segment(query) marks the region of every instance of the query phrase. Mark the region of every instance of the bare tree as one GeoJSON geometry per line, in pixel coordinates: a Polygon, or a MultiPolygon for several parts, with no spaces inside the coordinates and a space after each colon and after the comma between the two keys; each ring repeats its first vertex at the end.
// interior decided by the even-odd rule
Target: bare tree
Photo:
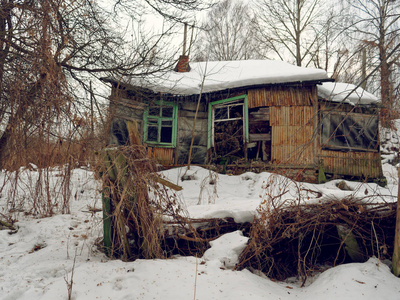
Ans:
{"type": "Polygon", "coordinates": [[[32,135],[43,124],[48,125],[51,120],[60,119],[60,112],[65,113],[63,119],[79,114],[79,109],[72,111],[81,97],[81,91],[77,86],[91,92],[89,84],[91,79],[107,76],[113,76],[119,78],[124,75],[138,76],[171,66],[175,62],[166,54],[164,43],[174,27],[174,22],[183,20],[183,16],[175,11],[185,9],[197,9],[201,6],[197,0],[184,0],[171,2],[166,0],[126,1],[117,1],[114,7],[115,11],[106,11],[94,1],[82,0],[75,1],[65,0],[41,0],[33,2],[29,0],[1,0],[0,13],[0,92],[1,96],[0,113],[5,130],[0,139],[0,161],[3,165],[6,160],[2,157],[12,135],[21,140],[16,134],[17,123],[22,126],[21,133],[32,135]],[[127,39],[127,32],[122,26],[121,30],[111,23],[116,12],[133,6],[144,9],[129,12],[131,17],[136,16],[135,22],[140,22],[139,14],[146,13],[145,9],[161,14],[170,20],[162,32],[154,35],[137,34],[133,42],[127,39]]]}
{"type": "Polygon", "coordinates": [[[378,78],[380,94],[383,106],[381,113],[383,121],[390,120],[395,109],[396,97],[395,90],[400,81],[393,75],[399,70],[400,64],[400,52],[397,46],[400,41],[400,29],[399,25],[400,15],[400,2],[391,0],[355,0],[348,1],[350,9],[350,14],[348,31],[352,38],[358,41],[358,49],[365,49],[369,54],[369,60],[373,63],[371,67],[378,66],[379,74],[378,78]]]}
{"type": "Polygon", "coordinates": [[[262,34],[262,40],[263,44],[282,60],[287,61],[294,60],[297,66],[305,66],[309,64],[312,59],[311,53],[316,46],[317,42],[320,38],[320,33],[315,28],[320,26],[323,13],[329,4],[325,1],[319,0],[259,0],[256,5],[260,24],[260,31],[262,34]]]}
{"type": "Polygon", "coordinates": [[[332,77],[336,78],[341,70],[342,65],[346,62],[346,53],[348,52],[346,48],[347,44],[344,40],[345,35],[343,33],[340,23],[343,10],[343,6],[336,5],[333,9],[327,10],[320,18],[320,22],[314,25],[313,29],[318,37],[315,41],[314,45],[309,50],[310,54],[309,57],[311,61],[311,64],[318,68],[323,69],[332,74],[332,77]]]}
{"type": "Polygon", "coordinates": [[[203,61],[207,59],[214,60],[240,60],[251,59],[259,57],[259,47],[257,47],[257,41],[256,37],[257,33],[256,18],[253,13],[248,4],[245,4],[239,0],[234,1],[230,0],[225,0],[215,6],[208,14],[206,19],[201,26],[202,30],[197,39],[197,47],[195,47],[195,60],[203,61]]]}
{"type": "MultiPolygon", "coordinates": [[[[127,39],[127,29],[112,23],[115,11],[107,11],[92,0],[0,0],[0,123],[1,127],[0,140],[0,169],[14,170],[34,160],[40,169],[38,180],[33,188],[37,199],[43,199],[43,207],[37,206],[33,210],[50,216],[56,206],[65,212],[69,210],[67,203],[70,195],[69,181],[73,160],[76,150],[73,143],[81,138],[82,130],[85,126],[85,111],[81,109],[83,104],[82,94],[85,89],[91,93],[90,82],[100,77],[109,76],[120,78],[125,75],[139,76],[169,67],[174,63],[164,50],[164,43],[174,28],[174,22],[182,20],[181,14],[174,15],[178,9],[199,7],[197,0],[184,0],[176,2],[165,0],[147,0],[140,3],[170,19],[162,32],[153,35],[137,34],[134,41],[127,39]],[[48,171],[58,154],[62,154],[65,171],[62,189],[65,200],[63,205],[55,204],[50,189],[48,171]],[[172,12],[165,8],[172,7],[172,12]]],[[[121,9],[124,4],[122,0],[114,6],[115,10],[121,9]]],[[[140,18],[134,20],[140,28],[140,18]]],[[[142,11],[136,11],[139,16],[142,11]]]]}

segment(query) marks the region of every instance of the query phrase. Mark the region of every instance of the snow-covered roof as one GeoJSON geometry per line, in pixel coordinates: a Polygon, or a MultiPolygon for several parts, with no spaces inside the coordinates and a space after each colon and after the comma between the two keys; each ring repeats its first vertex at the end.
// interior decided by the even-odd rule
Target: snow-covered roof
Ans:
{"type": "Polygon", "coordinates": [[[361,88],[361,87],[356,88],[356,86],[352,84],[347,83],[331,82],[326,82],[321,85],[318,85],[318,97],[331,101],[338,102],[342,102],[354,105],[359,104],[366,105],[379,103],[380,101],[377,97],[361,88]]]}
{"type": "Polygon", "coordinates": [[[204,82],[202,92],[213,92],[228,89],[248,86],[268,84],[290,83],[299,82],[329,80],[327,74],[324,70],[311,68],[298,67],[281,61],[265,60],[247,60],[243,61],[228,61],[206,62],[190,62],[191,71],[187,72],[179,73],[172,70],[162,74],[157,74],[143,78],[132,78],[124,83],[149,89],[154,92],[158,92],[179,95],[185,95],[200,94],[203,78],[204,82]]]}

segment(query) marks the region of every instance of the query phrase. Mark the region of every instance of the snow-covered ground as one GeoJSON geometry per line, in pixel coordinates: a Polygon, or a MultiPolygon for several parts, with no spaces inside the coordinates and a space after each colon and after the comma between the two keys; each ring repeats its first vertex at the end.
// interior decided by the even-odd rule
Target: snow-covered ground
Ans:
{"type": "MultiPolygon", "coordinates": [[[[343,265],[330,269],[310,279],[306,287],[301,288],[295,279],[284,282],[275,282],[261,275],[254,274],[247,270],[235,271],[230,270],[248,240],[239,232],[229,233],[212,242],[211,247],[201,258],[179,256],[163,260],[139,260],[132,262],[123,262],[119,260],[111,260],[98,250],[96,244],[102,236],[102,212],[92,213],[89,207],[101,208],[101,196],[98,183],[94,180],[91,171],[76,168],[73,172],[72,181],[73,185],[71,205],[71,214],[57,215],[47,218],[39,218],[20,212],[16,214],[18,231],[0,230],[0,299],[6,300],[17,299],[68,299],[68,285],[72,282],[72,299],[80,300],[89,299],[183,299],[230,299],[308,299],[352,299],[400,299],[400,279],[392,275],[388,266],[374,257],[367,262],[343,265]]],[[[252,220],[258,206],[267,193],[272,193],[287,182],[284,178],[266,173],[259,174],[247,173],[237,176],[215,174],[197,167],[192,167],[188,173],[193,180],[180,181],[185,169],[174,169],[163,172],[166,177],[185,188],[177,194],[185,205],[191,217],[232,217],[239,221],[252,220]]],[[[363,184],[355,182],[346,182],[355,192],[339,190],[333,181],[322,185],[305,184],[306,188],[321,192],[324,198],[340,197],[349,193],[378,194],[386,201],[397,201],[397,170],[389,165],[384,165],[384,171],[389,183],[385,189],[373,184],[363,184]]],[[[7,191],[3,190],[0,200],[0,213],[5,213],[7,191]]],[[[290,200],[296,186],[287,185],[289,192],[285,194],[286,200],[290,200]]],[[[322,201],[307,194],[302,201],[322,201]]],[[[29,206],[29,198],[24,201],[29,206]]]]}

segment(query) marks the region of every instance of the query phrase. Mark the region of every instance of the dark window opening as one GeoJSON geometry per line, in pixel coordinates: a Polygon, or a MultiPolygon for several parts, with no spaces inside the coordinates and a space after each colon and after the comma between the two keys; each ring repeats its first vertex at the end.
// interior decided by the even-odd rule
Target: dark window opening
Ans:
{"type": "Polygon", "coordinates": [[[214,153],[217,158],[232,156],[243,157],[244,155],[244,104],[241,100],[241,102],[231,102],[215,105],[213,113],[214,118],[213,121],[213,137],[214,153]]]}

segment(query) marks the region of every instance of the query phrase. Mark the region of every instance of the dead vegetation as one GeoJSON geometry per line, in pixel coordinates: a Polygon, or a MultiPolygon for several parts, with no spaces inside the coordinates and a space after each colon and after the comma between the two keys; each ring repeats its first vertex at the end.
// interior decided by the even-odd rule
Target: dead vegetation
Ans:
{"type": "Polygon", "coordinates": [[[183,204],[170,188],[177,189],[180,188],[157,176],[156,162],[147,157],[146,149],[140,145],[131,145],[123,147],[108,149],[99,154],[97,173],[103,185],[104,235],[104,242],[105,252],[111,257],[120,258],[124,260],[132,260],[138,258],[165,258],[175,254],[202,256],[205,250],[209,248],[209,242],[228,232],[239,230],[248,230],[251,224],[237,224],[232,218],[220,219],[193,219],[189,218],[183,204]]]}
{"type": "Polygon", "coordinates": [[[327,267],[349,262],[362,262],[373,256],[383,259],[390,259],[393,251],[394,231],[396,219],[396,203],[371,203],[368,196],[361,199],[350,196],[340,199],[332,199],[310,204],[302,204],[299,198],[288,205],[281,199],[282,193],[277,196],[268,196],[259,209],[259,218],[255,219],[251,227],[249,243],[240,256],[240,262],[236,267],[237,271],[245,268],[259,270],[271,278],[283,280],[289,277],[297,277],[304,284],[309,276],[315,272],[327,267]]]}
{"type": "Polygon", "coordinates": [[[315,191],[285,177],[274,175],[265,184],[265,196],[258,210],[258,217],[254,219],[253,223],[239,224],[230,218],[222,219],[190,219],[176,195],[157,179],[155,163],[147,157],[145,147],[136,145],[104,150],[100,155],[98,173],[104,186],[104,244],[106,252],[110,257],[132,260],[138,258],[165,258],[175,254],[202,256],[209,246],[209,242],[226,233],[242,230],[245,235],[250,237],[249,243],[240,256],[236,270],[247,268],[251,270],[260,270],[271,278],[281,280],[295,276],[304,284],[310,275],[327,267],[349,262],[362,262],[373,256],[383,259],[390,259],[393,252],[396,204],[383,202],[377,203],[376,197],[367,193],[364,197],[354,197],[354,191],[347,191],[349,196],[339,199],[328,199],[319,191],[315,191]]]}
{"type": "Polygon", "coordinates": [[[104,236],[104,242],[106,253],[111,257],[118,257],[128,261],[137,258],[162,258],[166,256],[168,246],[164,238],[168,230],[175,231],[175,235],[188,233],[192,233],[191,237],[194,243],[203,243],[197,236],[196,231],[186,222],[185,213],[177,198],[169,192],[167,188],[156,180],[156,163],[147,157],[146,148],[140,145],[133,145],[104,150],[99,156],[97,172],[103,184],[104,236]],[[165,223],[174,224],[171,228],[165,227],[165,223]]]}

